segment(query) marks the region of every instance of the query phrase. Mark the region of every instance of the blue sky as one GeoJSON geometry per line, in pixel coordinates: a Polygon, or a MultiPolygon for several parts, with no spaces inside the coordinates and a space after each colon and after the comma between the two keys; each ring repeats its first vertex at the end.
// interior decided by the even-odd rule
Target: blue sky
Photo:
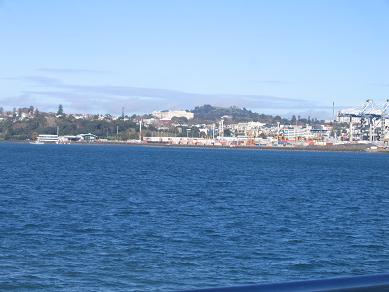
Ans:
{"type": "Polygon", "coordinates": [[[224,106],[231,105],[245,106],[260,112],[288,115],[292,113],[329,116],[333,100],[338,107],[360,105],[366,98],[374,98],[377,103],[383,102],[389,94],[389,1],[380,0],[364,1],[330,0],[326,1],[194,0],[161,1],[38,0],[0,0],[0,105],[6,108],[34,105],[43,110],[55,110],[60,102],[68,112],[82,112],[119,113],[124,105],[126,112],[137,113],[170,108],[188,108],[205,103],[224,106]]]}

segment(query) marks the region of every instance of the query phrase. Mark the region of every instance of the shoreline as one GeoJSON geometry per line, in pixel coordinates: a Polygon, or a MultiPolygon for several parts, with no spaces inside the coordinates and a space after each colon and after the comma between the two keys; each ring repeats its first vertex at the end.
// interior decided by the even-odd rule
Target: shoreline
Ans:
{"type": "MultiPolygon", "coordinates": [[[[282,146],[278,147],[264,146],[234,146],[212,145],[194,145],[178,144],[156,143],[136,143],[114,142],[96,142],[92,143],[79,143],[57,144],[51,144],[53,145],[76,145],[99,146],[128,146],[132,147],[136,146],[143,147],[176,148],[199,149],[221,149],[261,151],[289,151],[291,152],[296,151],[319,152],[349,152],[382,153],[389,153],[389,149],[385,149],[369,150],[371,144],[349,144],[325,146],[296,146],[288,147],[282,146]]],[[[29,144],[34,145],[27,141],[20,141],[2,140],[0,143],[17,144],[29,144]]],[[[49,144],[42,144],[45,145],[51,145],[49,144]]]]}
{"type": "Polygon", "coordinates": [[[318,146],[284,147],[255,146],[220,146],[198,145],[185,145],[169,144],[157,143],[149,144],[132,144],[131,146],[161,147],[172,148],[177,148],[200,149],[223,149],[240,150],[263,151],[287,151],[294,152],[292,151],[302,152],[306,151],[307,152],[348,152],[371,153],[389,153],[389,150],[384,150],[368,151],[370,145],[347,145],[325,146],[318,146]]]}

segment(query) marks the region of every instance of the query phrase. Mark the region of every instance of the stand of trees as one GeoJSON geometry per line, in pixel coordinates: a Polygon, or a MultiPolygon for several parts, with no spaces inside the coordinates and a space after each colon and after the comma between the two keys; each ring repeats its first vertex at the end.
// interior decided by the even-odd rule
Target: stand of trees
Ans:
{"type": "MultiPolygon", "coordinates": [[[[104,119],[97,115],[90,115],[89,118],[77,119],[72,114],[65,114],[63,106],[59,105],[56,114],[40,112],[34,107],[14,109],[6,113],[0,106],[0,140],[21,140],[34,139],[40,134],[56,134],[58,126],[60,135],[76,135],[82,133],[92,133],[102,138],[125,140],[130,139],[137,139],[139,136],[139,126],[136,122],[141,118],[150,118],[152,115],[143,115],[142,117],[134,115],[130,118],[122,116],[114,121],[110,115],[106,115],[104,119]]],[[[226,108],[208,105],[204,105],[193,108],[194,120],[188,120],[185,118],[173,118],[170,125],[161,128],[151,125],[147,128],[143,127],[143,136],[155,136],[166,135],[187,137],[186,136],[200,137],[201,134],[195,125],[218,123],[223,116],[226,124],[254,121],[276,125],[278,122],[282,124],[315,124],[322,122],[309,117],[306,119],[294,116],[290,120],[276,116],[255,113],[245,108],[241,108],[234,106],[226,108]]]]}
{"type": "Polygon", "coordinates": [[[283,118],[277,115],[275,116],[263,114],[256,113],[243,107],[244,108],[240,108],[235,106],[229,107],[217,107],[209,105],[202,105],[204,106],[199,106],[192,110],[194,114],[194,122],[199,123],[212,123],[219,122],[224,115],[231,123],[246,122],[252,121],[265,123],[268,124],[277,124],[278,121],[282,124],[290,124],[295,125],[296,123],[301,125],[310,124],[317,124],[323,122],[316,119],[306,118],[296,117],[294,114],[291,119],[283,118]]]}
{"type": "Polygon", "coordinates": [[[57,134],[57,127],[59,127],[59,135],[76,135],[82,133],[92,133],[100,137],[105,138],[117,139],[121,140],[134,139],[138,137],[138,127],[134,121],[120,119],[115,121],[99,120],[94,120],[76,119],[70,115],[57,117],[53,115],[42,113],[28,119],[21,120],[5,119],[0,122],[0,140],[21,140],[34,139],[40,134],[57,134]]]}

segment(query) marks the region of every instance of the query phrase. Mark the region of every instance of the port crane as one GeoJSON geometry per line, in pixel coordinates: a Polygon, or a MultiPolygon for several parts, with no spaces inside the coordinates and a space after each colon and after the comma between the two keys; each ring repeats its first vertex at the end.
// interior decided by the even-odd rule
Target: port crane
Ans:
{"type": "Polygon", "coordinates": [[[381,128],[380,129],[378,137],[383,137],[386,132],[386,128],[385,121],[387,117],[388,119],[387,112],[389,105],[389,99],[386,99],[385,104],[381,107],[377,106],[372,99],[367,99],[362,107],[345,109],[338,112],[338,118],[346,117],[349,121],[349,138],[350,142],[354,140],[354,133],[356,133],[354,128],[355,120],[359,120],[359,124],[358,131],[362,134],[364,126],[368,126],[368,134],[370,142],[374,142],[376,136],[377,128],[381,128]]]}

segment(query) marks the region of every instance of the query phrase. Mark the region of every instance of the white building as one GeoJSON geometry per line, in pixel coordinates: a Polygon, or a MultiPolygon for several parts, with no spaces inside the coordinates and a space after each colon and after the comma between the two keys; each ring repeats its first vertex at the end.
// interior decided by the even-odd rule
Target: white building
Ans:
{"type": "Polygon", "coordinates": [[[57,135],[42,134],[37,137],[37,143],[52,144],[58,144],[59,140],[59,139],[58,135],[57,135]]]}
{"type": "Polygon", "coordinates": [[[189,120],[194,118],[194,113],[186,111],[180,110],[176,111],[168,111],[152,112],[153,116],[159,119],[170,120],[174,117],[178,118],[182,117],[187,119],[189,120]]]}
{"type": "Polygon", "coordinates": [[[261,133],[262,133],[263,128],[266,124],[264,123],[251,121],[251,122],[232,124],[227,127],[239,135],[252,136],[257,136],[261,133]]]}
{"type": "Polygon", "coordinates": [[[295,126],[287,126],[281,129],[280,128],[280,133],[284,138],[286,140],[294,140],[296,141],[302,138],[304,139],[308,139],[312,137],[311,129],[307,127],[295,126]]]}
{"type": "Polygon", "coordinates": [[[95,142],[97,138],[97,136],[96,135],[89,133],[85,134],[80,134],[75,137],[79,138],[79,141],[90,142],[88,143],[95,142]]]}

